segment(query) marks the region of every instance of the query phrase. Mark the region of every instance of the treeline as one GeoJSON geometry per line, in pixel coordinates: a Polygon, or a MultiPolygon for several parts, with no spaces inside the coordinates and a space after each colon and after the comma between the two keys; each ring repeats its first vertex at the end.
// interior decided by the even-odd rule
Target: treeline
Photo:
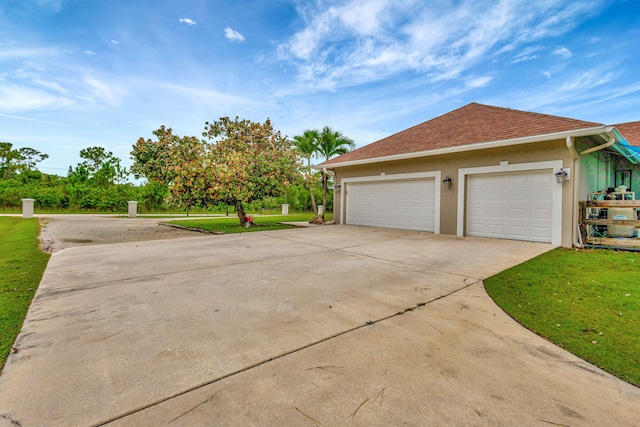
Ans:
{"type": "MultiPolygon", "coordinates": [[[[20,210],[23,198],[35,198],[35,208],[50,211],[105,212],[103,213],[126,212],[128,200],[137,200],[140,212],[188,211],[227,212],[236,210],[223,203],[205,205],[197,203],[187,208],[171,200],[168,186],[152,182],[136,185],[129,182],[130,172],[121,166],[121,160],[101,147],[92,147],[81,150],[80,155],[83,161],[74,167],[70,166],[66,177],[42,173],[37,168],[37,164],[49,156],[29,148],[14,149],[11,143],[0,141],[0,209],[9,210],[20,210]]],[[[258,213],[265,209],[279,209],[281,204],[289,204],[290,210],[303,211],[312,211],[311,197],[302,175],[299,180],[293,182],[280,197],[268,197],[249,203],[245,207],[249,212],[258,213]]],[[[322,198],[322,188],[313,188],[316,201],[322,198]]],[[[327,203],[331,207],[331,196],[327,203]]]]}

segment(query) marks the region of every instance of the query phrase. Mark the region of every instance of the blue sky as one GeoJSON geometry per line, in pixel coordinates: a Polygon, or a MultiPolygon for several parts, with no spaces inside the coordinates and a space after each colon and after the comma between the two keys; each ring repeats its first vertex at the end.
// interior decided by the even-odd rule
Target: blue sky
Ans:
{"type": "Polygon", "coordinates": [[[45,172],[66,175],[68,166],[78,164],[80,148],[103,145],[129,166],[131,146],[140,137],[148,138],[162,124],[182,135],[201,135],[205,121],[237,116],[261,122],[270,117],[275,127],[290,136],[327,125],[346,134],[361,146],[473,102],[564,116],[607,124],[640,120],[640,0],[507,0],[503,1],[387,0],[0,0],[0,141],[12,142],[15,147],[33,147],[51,156],[39,168],[45,172]]]}

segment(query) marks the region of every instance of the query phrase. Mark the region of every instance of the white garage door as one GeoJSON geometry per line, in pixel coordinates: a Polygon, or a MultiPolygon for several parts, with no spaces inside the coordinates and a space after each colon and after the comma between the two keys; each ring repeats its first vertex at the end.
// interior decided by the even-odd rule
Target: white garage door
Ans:
{"type": "Polygon", "coordinates": [[[503,173],[484,175],[470,175],[467,179],[467,217],[466,221],[467,235],[542,242],[552,242],[552,194],[553,186],[556,180],[551,170],[512,173],[503,173]]]}
{"type": "Polygon", "coordinates": [[[435,179],[401,180],[395,180],[368,182],[359,183],[355,182],[347,184],[346,205],[346,224],[392,228],[433,232],[435,228],[435,179]]]}

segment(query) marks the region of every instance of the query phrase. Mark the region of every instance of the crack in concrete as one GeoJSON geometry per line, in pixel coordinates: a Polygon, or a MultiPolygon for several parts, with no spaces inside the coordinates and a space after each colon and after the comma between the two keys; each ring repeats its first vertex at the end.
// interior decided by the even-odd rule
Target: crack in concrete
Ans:
{"type": "Polygon", "coordinates": [[[301,254],[289,254],[279,257],[271,256],[267,258],[231,262],[217,265],[196,267],[188,269],[142,275],[119,278],[96,282],[83,283],[70,286],[53,288],[41,287],[41,296],[47,296],[56,295],[95,288],[107,284],[155,277],[160,276],[165,276],[212,269],[236,266],[250,263],[254,263],[266,260],[292,258],[313,255],[324,251],[301,254]]]}
{"type": "MultiPolygon", "coordinates": [[[[298,240],[288,238],[281,236],[277,236],[266,236],[268,237],[300,244],[306,244],[310,246],[323,248],[337,252],[342,252],[350,255],[354,255],[388,262],[411,267],[418,269],[420,271],[433,271],[458,276],[465,277],[465,284],[467,278],[471,278],[467,275],[458,273],[421,266],[406,262],[381,257],[377,257],[372,255],[355,252],[350,252],[349,249],[352,249],[366,246],[372,244],[369,242],[362,244],[355,244],[338,248],[298,241],[298,240]]],[[[474,280],[483,280],[483,279],[471,277],[474,280]]],[[[394,241],[400,239],[392,239],[388,241],[394,241]]]]}
{"type": "MultiPolygon", "coordinates": [[[[153,407],[213,384],[259,367],[268,363],[302,351],[356,331],[405,314],[438,301],[472,286],[482,282],[482,280],[477,280],[459,288],[427,301],[419,303],[393,314],[369,321],[305,345],[257,362],[243,368],[239,369],[176,393],[143,406],[136,408],[93,425],[91,427],[100,427],[125,418],[153,407]]],[[[178,418],[185,414],[181,414],[178,418]]]]}
{"type": "Polygon", "coordinates": [[[0,414],[0,418],[4,419],[10,422],[11,424],[12,425],[20,427],[22,427],[22,424],[18,421],[14,419],[8,415],[4,414],[0,414]]]}

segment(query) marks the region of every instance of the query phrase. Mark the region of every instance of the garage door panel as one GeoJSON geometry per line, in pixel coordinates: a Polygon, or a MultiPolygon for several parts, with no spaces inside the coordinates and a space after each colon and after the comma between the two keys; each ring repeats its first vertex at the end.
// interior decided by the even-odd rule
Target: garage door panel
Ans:
{"type": "Polygon", "coordinates": [[[487,209],[486,210],[486,216],[489,218],[494,218],[503,219],[505,216],[505,210],[501,208],[489,208],[487,209]]]}
{"type": "Polygon", "coordinates": [[[519,219],[526,219],[527,217],[527,209],[523,208],[513,209],[514,208],[510,209],[509,210],[508,214],[510,218],[519,219]]]}
{"type": "Polygon", "coordinates": [[[435,231],[435,179],[381,181],[355,183],[347,183],[346,188],[346,224],[428,231],[435,231]],[[362,194],[372,196],[364,198],[362,194]]]}
{"type": "Polygon", "coordinates": [[[552,172],[547,170],[512,173],[502,173],[490,175],[472,175],[467,178],[467,234],[473,236],[493,237],[520,240],[525,240],[551,242],[552,216],[552,186],[555,181],[552,172]]]}
{"type": "Polygon", "coordinates": [[[509,226],[508,229],[507,233],[512,236],[520,237],[525,238],[527,235],[527,228],[523,226],[509,226]]]}
{"type": "Polygon", "coordinates": [[[521,191],[509,191],[508,196],[508,200],[513,201],[523,201],[527,200],[527,194],[521,191]]]}
{"type": "Polygon", "coordinates": [[[531,227],[531,233],[534,238],[538,238],[544,241],[549,240],[550,242],[551,238],[551,233],[549,229],[547,228],[543,228],[531,227]]]}
{"type": "Polygon", "coordinates": [[[533,208],[535,209],[531,209],[531,219],[549,220],[549,222],[552,218],[552,213],[550,209],[537,209],[533,208]]]}

